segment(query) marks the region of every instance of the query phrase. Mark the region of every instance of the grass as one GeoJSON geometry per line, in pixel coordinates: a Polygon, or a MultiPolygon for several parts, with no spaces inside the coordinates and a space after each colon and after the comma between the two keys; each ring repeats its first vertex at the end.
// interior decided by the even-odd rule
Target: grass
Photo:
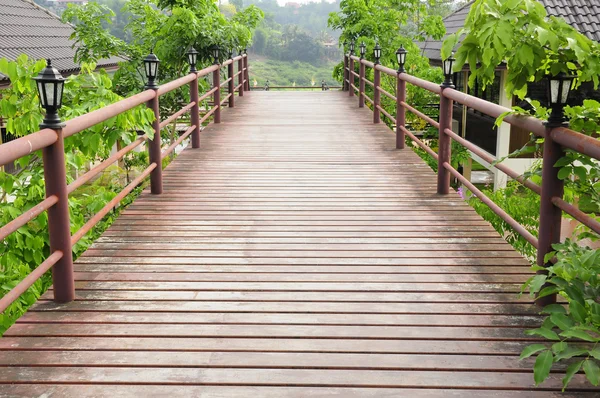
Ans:
{"type": "Polygon", "coordinates": [[[249,63],[250,69],[250,83],[253,87],[255,80],[258,87],[263,87],[268,79],[271,86],[292,86],[294,82],[298,86],[311,86],[313,82],[315,87],[320,88],[322,79],[330,86],[338,86],[341,84],[332,78],[332,73],[335,63],[329,63],[317,66],[298,61],[287,62],[268,59],[263,59],[251,58],[249,63]]]}

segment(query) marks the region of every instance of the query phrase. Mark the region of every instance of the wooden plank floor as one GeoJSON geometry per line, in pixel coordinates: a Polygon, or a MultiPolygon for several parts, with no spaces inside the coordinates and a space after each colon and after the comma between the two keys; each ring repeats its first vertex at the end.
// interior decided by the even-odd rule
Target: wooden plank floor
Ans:
{"type": "Polygon", "coordinates": [[[50,291],[0,341],[0,396],[97,396],[252,397],[506,397],[599,396],[576,375],[571,394],[560,395],[560,374],[555,374],[539,388],[533,388],[532,361],[518,362],[519,351],[531,341],[522,332],[537,325],[540,318],[528,297],[517,299],[517,292],[530,273],[526,262],[493,229],[455,194],[442,197],[435,195],[436,175],[410,150],[394,150],[394,135],[383,125],[372,125],[370,110],[360,110],[344,92],[254,92],[237,101],[238,108],[225,112],[222,124],[203,131],[201,150],[187,150],[165,170],[164,195],[143,194],[76,263],[77,301],[64,305],[53,304],[50,291]]]}

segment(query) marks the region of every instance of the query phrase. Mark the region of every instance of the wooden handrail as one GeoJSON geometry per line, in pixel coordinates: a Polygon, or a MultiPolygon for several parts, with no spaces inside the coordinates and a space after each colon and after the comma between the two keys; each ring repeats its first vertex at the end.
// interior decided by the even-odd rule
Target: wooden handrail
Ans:
{"type": "Polygon", "coordinates": [[[222,65],[213,65],[162,85],[155,89],[149,89],[102,108],[67,121],[63,130],[44,129],[0,146],[0,166],[9,163],[38,150],[44,150],[44,171],[46,187],[46,199],[0,228],[0,241],[44,212],[48,211],[50,242],[50,256],[21,282],[0,300],[0,313],[12,303],[48,270],[54,266],[53,279],[55,301],[68,302],[75,298],[73,265],[71,253],[73,246],[87,233],[114,207],[149,176],[151,181],[151,193],[162,194],[162,159],[188,137],[192,136],[192,148],[199,148],[200,127],[209,117],[214,116],[214,122],[218,123],[222,104],[229,99],[229,107],[234,107],[234,93],[239,90],[239,95],[243,96],[243,81],[248,81],[248,56],[244,54],[225,61],[222,65]],[[64,151],[64,139],[130,110],[145,103],[155,113],[155,119],[153,123],[154,136],[152,140],[140,137],[84,174],[67,187],[64,151]],[[68,195],[80,187],[144,142],[148,142],[150,165],[96,214],[92,217],[71,237],[70,228],[68,195]],[[159,97],[179,88],[190,83],[190,102],[182,108],[161,122],[159,118],[159,97]],[[160,130],[187,112],[191,112],[189,129],[161,153],[160,130]],[[213,73],[214,87],[200,97],[198,91],[198,78],[213,73]],[[203,118],[199,119],[199,102],[212,95],[216,98],[215,105],[203,118]],[[218,80],[221,67],[228,68],[229,77],[221,85],[218,80]],[[220,87],[228,83],[229,92],[223,101],[219,101],[220,87]],[[241,83],[234,88],[233,80],[238,75],[241,83]],[[238,72],[233,75],[233,65],[238,62],[238,72]]]}
{"type": "MultiPolygon", "coordinates": [[[[351,97],[355,89],[358,93],[360,108],[366,99],[373,104],[374,123],[379,123],[379,112],[383,114],[396,124],[397,149],[403,149],[405,135],[438,161],[438,194],[449,194],[450,179],[451,175],[459,180],[496,214],[506,222],[538,250],[537,262],[539,266],[548,266],[545,261],[545,255],[552,250],[552,244],[559,242],[561,211],[566,212],[591,229],[600,233],[600,223],[592,217],[584,213],[575,205],[566,202],[562,197],[563,182],[557,176],[558,169],[554,165],[564,154],[564,147],[600,160],[600,142],[596,139],[563,127],[548,128],[541,120],[532,117],[511,115],[504,117],[504,122],[532,132],[537,136],[545,138],[544,152],[542,186],[533,183],[505,165],[479,147],[452,131],[452,114],[454,102],[477,110],[496,119],[511,110],[501,106],[447,87],[396,71],[379,64],[375,64],[352,55],[344,55],[344,89],[348,90],[351,97]],[[539,239],[534,236],[453,168],[450,163],[450,148],[452,139],[490,163],[494,167],[533,191],[541,195],[539,239]],[[425,89],[440,97],[440,114],[438,122],[406,103],[406,83],[425,89]],[[405,113],[406,109],[438,129],[438,153],[436,153],[405,127],[405,113]],[[379,82],[379,73],[384,73],[396,79],[396,97],[381,88],[379,82]],[[380,92],[396,102],[396,114],[395,118],[380,105],[380,92]],[[365,67],[373,68],[375,80],[371,83],[364,76],[365,67]],[[372,84],[374,97],[372,101],[364,91],[364,83],[372,84]],[[354,71],[354,62],[360,63],[360,74],[354,71]],[[355,87],[354,76],[360,77],[360,88],[355,87]]],[[[555,301],[555,296],[548,296],[537,301],[541,306],[555,301]]]]}

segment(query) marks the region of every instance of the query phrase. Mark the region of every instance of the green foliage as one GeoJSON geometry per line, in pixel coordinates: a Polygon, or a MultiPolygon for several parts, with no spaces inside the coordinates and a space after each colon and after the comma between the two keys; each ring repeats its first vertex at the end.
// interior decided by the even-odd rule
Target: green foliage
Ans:
{"type": "Polygon", "coordinates": [[[595,386],[599,385],[600,371],[599,367],[600,361],[600,301],[600,250],[582,246],[568,239],[565,243],[553,245],[555,251],[548,254],[546,260],[556,257],[556,262],[546,269],[548,274],[539,274],[532,277],[525,283],[523,290],[528,289],[532,297],[537,294],[541,297],[557,293],[569,301],[567,306],[553,304],[545,307],[542,312],[547,315],[540,328],[526,331],[528,335],[542,336],[553,343],[529,345],[521,355],[522,359],[538,353],[534,368],[534,378],[537,386],[546,379],[554,363],[565,362],[570,363],[562,382],[565,389],[576,372],[583,369],[588,381],[595,386]],[[581,346],[580,341],[589,344],[581,346]]]}
{"type": "Polygon", "coordinates": [[[468,63],[472,73],[469,81],[472,86],[477,79],[485,86],[493,83],[495,68],[504,62],[508,65],[508,74],[506,84],[506,93],[524,98],[527,93],[527,83],[539,81],[547,75],[556,75],[561,72],[577,75],[579,81],[593,81],[598,88],[600,72],[600,44],[589,39],[568,24],[561,18],[549,17],[544,6],[536,0],[511,0],[507,1],[487,0],[476,0],[471,8],[464,27],[444,41],[442,49],[442,56],[447,58],[462,36],[462,43],[456,54],[455,70],[461,70],[464,64],[468,63]]]}
{"type": "MultiPolygon", "coordinates": [[[[155,114],[144,106],[140,106],[66,139],[65,146],[67,173],[67,183],[71,182],[78,171],[84,170],[87,164],[106,159],[110,154],[110,150],[117,141],[127,144],[136,138],[136,131],[152,132],[151,125],[155,114]]],[[[12,85],[1,93],[0,106],[9,133],[18,137],[26,135],[38,130],[38,125],[42,118],[33,77],[44,67],[43,62],[33,62],[23,55],[13,62],[0,58],[0,72],[10,76],[12,85]]],[[[4,239],[0,248],[0,294],[4,295],[43,261],[50,253],[47,227],[48,222],[46,212],[42,214],[4,239]]],[[[44,175],[40,153],[34,153],[17,160],[18,171],[14,174],[0,172],[0,225],[4,225],[30,209],[45,198],[44,175]]],[[[105,72],[93,73],[95,66],[83,64],[81,73],[67,78],[64,91],[64,105],[60,113],[64,121],[100,108],[121,99],[119,95],[112,91],[112,82],[105,72]]],[[[75,192],[69,200],[72,233],[76,232],[91,216],[95,214],[123,188],[118,174],[108,172],[91,184],[75,192]]],[[[51,283],[49,273],[38,281],[0,316],[0,334],[42,294],[51,283]]],[[[75,257],[85,250],[102,229],[101,224],[76,244],[72,250],[75,257]]],[[[102,224],[106,225],[112,219],[110,214],[102,224]]]]}
{"type": "Polygon", "coordinates": [[[298,61],[289,62],[272,60],[253,60],[251,65],[252,69],[252,79],[256,81],[259,87],[263,87],[268,79],[272,86],[292,86],[295,82],[297,86],[311,86],[314,82],[315,88],[320,89],[322,80],[325,80],[331,87],[338,84],[331,76],[332,64],[321,67],[314,66],[310,64],[298,61]]]}
{"type": "MultiPolygon", "coordinates": [[[[538,195],[526,188],[516,181],[512,181],[508,183],[506,188],[494,191],[488,188],[482,189],[482,192],[502,208],[531,233],[535,236],[538,236],[539,220],[539,213],[540,199],[538,195]]],[[[532,260],[535,259],[536,249],[518,233],[507,223],[501,218],[496,215],[490,208],[476,197],[470,195],[463,189],[468,197],[470,205],[485,219],[490,222],[496,231],[519,252],[532,260]]]]}

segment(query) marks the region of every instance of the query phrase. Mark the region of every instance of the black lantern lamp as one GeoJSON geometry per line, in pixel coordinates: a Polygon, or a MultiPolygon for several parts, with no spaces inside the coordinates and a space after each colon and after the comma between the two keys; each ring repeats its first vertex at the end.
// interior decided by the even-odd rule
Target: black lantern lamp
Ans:
{"type": "Polygon", "coordinates": [[[247,54],[247,48],[243,48],[245,49],[243,51],[246,56],[247,54]]]}
{"type": "Polygon", "coordinates": [[[450,56],[443,61],[443,71],[445,78],[445,80],[442,85],[444,87],[449,87],[454,88],[454,85],[452,79],[454,62],[455,62],[454,54],[453,52],[450,56]]]}
{"type": "Polygon", "coordinates": [[[145,72],[147,78],[147,82],[145,86],[146,89],[157,89],[158,87],[156,81],[158,70],[158,66],[160,61],[155,54],[151,50],[151,53],[143,59],[145,72]]]}
{"type": "Polygon", "coordinates": [[[374,51],[375,64],[380,64],[380,60],[382,52],[382,50],[378,42],[377,42],[375,46],[373,51],[374,51]]]}
{"type": "Polygon", "coordinates": [[[570,92],[575,76],[565,74],[563,71],[558,74],[548,78],[548,94],[549,104],[552,110],[550,115],[546,124],[549,127],[559,127],[567,124],[564,115],[564,106],[567,104],[570,92]]]}
{"type": "Polygon", "coordinates": [[[218,64],[219,62],[219,47],[215,44],[216,45],[211,46],[210,50],[213,58],[213,64],[218,64]]]}
{"type": "Polygon", "coordinates": [[[47,128],[60,129],[66,125],[61,121],[58,115],[58,111],[61,107],[65,80],[56,68],[52,67],[50,58],[48,59],[46,67],[34,79],[37,84],[39,98],[41,105],[45,110],[46,114],[40,126],[41,129],[47,128]]]}
{"type": "Polygon", "coordinates": [[[196,51],[194,47],[190,47],[190,48],[186,54],[188,59],[188,62],[190,66],[190,72],[197,72],[196,67],[198,55],[199,54],[197,50],[196,51]]]}
{"type": "Polygon", "coordinates": [[[408,53],[405,48],[401,45],[399,49],[396,51],[397,61],[399,66],[398,71],[398,73],[403,73],[405,72],[405,68],[404,68],[406,60],[407,53],[408,53]]]}
{"type": "Polygon", "coordinates": [[[350,43],[349,47],[350,53],[350,55],[353,55],[355,46],[355,42],[353,39],[350,43]]]}
{"type": "Polygon", "coordinates": [[[360,44],[359,49],[360,47],[360,58],[363,59],[364,59],[366,52],[366,45],[364,41],[360,44]]]}

